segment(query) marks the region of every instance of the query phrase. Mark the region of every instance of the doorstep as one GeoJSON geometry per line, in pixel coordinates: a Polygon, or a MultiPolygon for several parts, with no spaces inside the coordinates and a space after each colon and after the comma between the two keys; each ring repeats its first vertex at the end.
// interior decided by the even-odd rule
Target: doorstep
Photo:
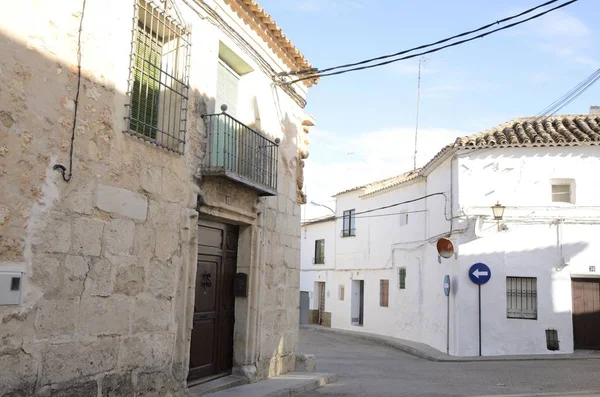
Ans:
{"type": "Polygon", "coordinates": [[[209,394],[239,386],[249,383],[247,377],[236,375],[230,375],[226,376],[190,387],[188,389],[190,397],[200,397],[209,394]]]}
{"type": "Polygon", "coordinates": [[[316,325],[300,325],[300,328],[315,331],[334,333],[355,337],[383,344],[402,351],[406,353],[432,361],[441,362],[463,362],[496,361],[534,361],[557,360],[595,360],[600,359],[600,351],[583,350],[570,354],[549,354],[527,355],[515,355],[477,356],[449,356],[426,344],[403,339],[370,333],[344,330],[332,328],[328,328],[316,325]]]}
{"type": "Polygon", "coordinates": [[[315,389],[338,380],[338,376],[334,374],[309,372],[291,372],[286,374],[252,383],[215,392],[210,392],[203,394],[197,394],[194,387],[189,389],[189,396],[198,397],[208,395],[211,397],[286,397],[296,396],[315,389]]]}

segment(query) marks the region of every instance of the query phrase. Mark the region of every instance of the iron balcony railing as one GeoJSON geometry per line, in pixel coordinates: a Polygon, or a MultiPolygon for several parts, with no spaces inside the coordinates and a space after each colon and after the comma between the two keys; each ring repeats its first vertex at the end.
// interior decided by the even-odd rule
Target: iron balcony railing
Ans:
{"type": "Polygon", "coordinates": [[[278,146],[279,139],[273,141],[226,113],[227,108],[224,104],[221,108],[222,113],[205,115],[203,117],[207,123],[209,136],[208,161],[205,165],[203,174],[208,175],[215,175],[224,176],[245,184],[256,189],[263,195],[277,195],[278,146]]]}

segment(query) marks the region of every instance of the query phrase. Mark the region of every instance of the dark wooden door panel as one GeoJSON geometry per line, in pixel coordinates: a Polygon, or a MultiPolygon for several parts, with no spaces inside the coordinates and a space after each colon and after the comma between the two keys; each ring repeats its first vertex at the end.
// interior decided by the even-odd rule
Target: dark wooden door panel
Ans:
{"type": "Polygon", "coordinates": [[[600,279],[592,278],[587,279],[572,279],[573,309],[573,325],[574,345],[576,349],[593,349],[600,350],[600,279]]]}
{"type": "Polygon", "coordinates": [[[233,293],[233,281],[237,265],[238,227],[200,219],[198,227],[198,247],[197,272],[195,285],[196,289],[192,338],[190,350],[190,368],[188,381],[209,377],[230,371],[232,366],[235,299],[233,293]]]}

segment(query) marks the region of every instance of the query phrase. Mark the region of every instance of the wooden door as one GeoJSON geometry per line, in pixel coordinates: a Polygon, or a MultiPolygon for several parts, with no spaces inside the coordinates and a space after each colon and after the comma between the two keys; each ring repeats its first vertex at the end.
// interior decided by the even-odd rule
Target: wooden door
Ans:
{"type": "Polygon", "coordinates": [[[326,289],[325,286],[325,282],[318,282],[318,290],[319,294],[318,307],[318,324],[323,326],[325,307],[325,293],[326,289]]]}
{"type": "Polygon", "coordinates": [[[572,279],[573,309],[573,323],[574,345],[575,349],[593,349],[600,350],[600,279],[594,278],[586,279],[572,279]]]}
{"type": "Polygon", "coordinates": [[[234,311],[233,279],[236,271],[238,235],[238,227],[206,220],[200,220],[198,226],[198,249],[195,302],[192,334],[190,352],[190,368],[188,381],[230,373],[232,365],[233,347],[234,311]]]}

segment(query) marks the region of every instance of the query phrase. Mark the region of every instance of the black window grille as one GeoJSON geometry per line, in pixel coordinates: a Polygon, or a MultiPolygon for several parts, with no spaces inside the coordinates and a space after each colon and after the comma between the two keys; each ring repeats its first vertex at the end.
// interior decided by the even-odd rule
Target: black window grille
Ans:
{"type": "Polygon", "coordinates": [[[406,268],[399,268],[398,270],[398,274],[399,278],[398,281],[399,289],[406,289],[406,268]]]}
{"type": "Polygon", "coordinates": [[[182,23],[176,10],[164,9],[166,3],[173,7],[172,2],[156,4],[152,1],[138,0],[135,4],[128,96],[127,112],[126,116],[128,133],[180,154],[184,153],[189,84],[188,83],[190,49],[189,33],[182,23]]]}
{"type": "Polygon", "coordinates": [[[343,212],[343,224],[342,237],[356,236],[355,235],[355,210],[353,209],[351,210],[347,210],[343,212]]]}
{"type": "Polygon", "coordinates": [[[507,318],[526,319],[537,319],[537,279],[533,277],[506,277],[507,305],[507,318]]]}
{"type": "Polygon", "coordinates": [[[325,262],[325,241],[326,240],[322,239],[320,240],[316,240],[315,243],[315,254],[314,263],[317,264],[324,264],[325,262]]]}
{"type": "Polygon", "coordinates": [[[548,350],[555,351],[559,350],[559,346],[558,333],[556,329],[548,329],[544,332],[546,333],[547,348],[548,350]]]}

